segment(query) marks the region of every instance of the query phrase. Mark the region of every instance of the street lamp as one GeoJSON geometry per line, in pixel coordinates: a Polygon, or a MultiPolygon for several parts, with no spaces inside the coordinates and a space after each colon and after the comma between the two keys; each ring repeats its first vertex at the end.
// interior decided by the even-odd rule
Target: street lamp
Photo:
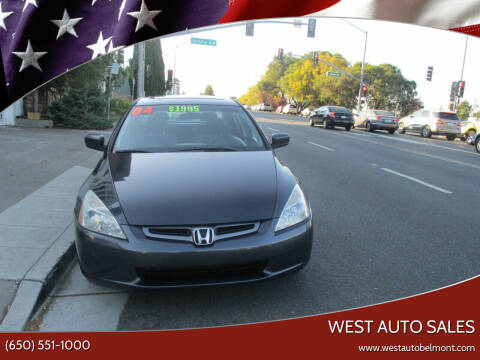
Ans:
{"type": "Polygon", "coordinates": [[[368,31],[366,31],[353,24],[347,20],[342,18],[340,19],[360,31],[365,34],[364,49],[363,58],[362,62],[361,73],[361,79],[359,87],[358,98],[357,109],[358,113],[360,112],[361,102],[362,89],[364,85],[364,72],[366,53],[368,37],[368,31]]]}

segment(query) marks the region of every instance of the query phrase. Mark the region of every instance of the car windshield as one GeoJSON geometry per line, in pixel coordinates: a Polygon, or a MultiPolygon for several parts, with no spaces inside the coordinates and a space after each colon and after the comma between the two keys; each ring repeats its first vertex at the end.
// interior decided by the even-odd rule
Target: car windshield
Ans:
{"type": "Polygon", "coordinates": [[[347,109],[343,107],[333,106],[329,107],[329,108],[331,112],[344,113],[349,113],[351,112],[347,109]]]}
{"type": "Polygon", "coordinates": [[[232,105],[148,105],[136,106],[131,109],[120,130],[116,139],[113,152],[163,152],[186,151],[251,151],[266,150],[266,146],[262,137],[253,122],[241,107],[232,105]]]}
{"type": "Polygon", "coordinates": [[[393,114],[387,111],[381,110],[375,110],[374,113],[375,115],[382,116],[388,116],[393,117],[393,114]]]}

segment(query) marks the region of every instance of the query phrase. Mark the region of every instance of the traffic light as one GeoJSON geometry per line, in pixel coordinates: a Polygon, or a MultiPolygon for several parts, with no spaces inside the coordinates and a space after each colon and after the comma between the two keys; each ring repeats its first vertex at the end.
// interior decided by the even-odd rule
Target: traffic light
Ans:
{"type": "Polygon", "coordinates": [[[281,47],[278,51],[278,55],[277,56],[278,60],[283,61],[284,50],[281,47]]]}
{"type": "Polygon", "coordinates": [[[450,96],[450,102],[454,102],[455,101],[455,97],[457,93],[457,89],[458,83],[454,81],[453,83],[452,81],[450,96]]]}
{"type": "Polygon", "coordinates": [[[459,81],[458,84],[458,97],[463,97],[464,93],[465,85],[465,81],[459,81]]]}
{"type": "Polygon", "coordinates": [[[122,67],[124,63],[124,50],[122,49],[120,49],[117,54],[117,61],[122,67]]]}
{"type": "Polygon", "coordinates": [[[173,75],[173,70],[168,70],[167,83],[167,89],[171,89],[172,85],[173,75]]]}
{"type": "Polygon", "coordinates": [[[254,24],[253,22],[250,22],[246,23],[246,36],[254,36],[254,24]]]}
{"type": "Polygon", "coordinates": [[[319,54],[316,52],[315,52],[313,57],[314,59],[314,65],[317,66],[319,61],[319,54]]]}
{"type": "Polygon", "coordinates": [[[307,37],[313,38],[315,37],[316,23],[316,19],[309,19],[308,22],[307,37]]]}
{"type": "Polygon", "coordinates": [[[363,85],[361,89],[363,95],[365,96],[368,90],[368,87],[365,85],[363,85]]]}
{"type": "Polygon", "coordinates": [[[426,80],[431,82],[432,81],[433,67],[434,66],[429,66],[427,69],[427,75],[426,80]]]}

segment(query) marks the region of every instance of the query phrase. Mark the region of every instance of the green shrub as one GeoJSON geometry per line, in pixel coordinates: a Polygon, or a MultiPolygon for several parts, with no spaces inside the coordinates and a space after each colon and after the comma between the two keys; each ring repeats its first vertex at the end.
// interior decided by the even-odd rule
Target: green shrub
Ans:
{"type": "Polygon", "coordinates": [[[107,121],[106,110],[106,97],[96,88],[92,89],[84,88],[82,89],[72,89],[65,95],[50,105],[47,111],[48,116],[53,120],[55,126],[62,126],[67,128],[88,129],[93,129],[100,130],[107,129],[112,127],[112,121],[107,121]]]}
{"type": "Polygon", "coordinates": [[[112,98],[110,104],[110,106],[111,112],[118,113],[116,114],[122,115],[128,109],[131,104],[132,103],[122,98],[112,98]]]}

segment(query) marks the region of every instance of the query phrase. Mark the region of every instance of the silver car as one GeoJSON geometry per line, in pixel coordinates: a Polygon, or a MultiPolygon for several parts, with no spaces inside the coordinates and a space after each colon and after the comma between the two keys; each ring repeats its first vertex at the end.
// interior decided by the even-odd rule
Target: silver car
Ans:
{"type": "Polygon", "coordinates": [[[455,112],[447,111],[434,111],[423,109],[421,109],[409,116],[399,120],[398,128],[398,132],[402,134],[406,132],[406,131],[420,133],[423,137],[427,138],[432,135],[445,135],[448,140],[454,140],[457,136],[461,136],[461,128],[462,124],[458,116],[455,112]]]}

